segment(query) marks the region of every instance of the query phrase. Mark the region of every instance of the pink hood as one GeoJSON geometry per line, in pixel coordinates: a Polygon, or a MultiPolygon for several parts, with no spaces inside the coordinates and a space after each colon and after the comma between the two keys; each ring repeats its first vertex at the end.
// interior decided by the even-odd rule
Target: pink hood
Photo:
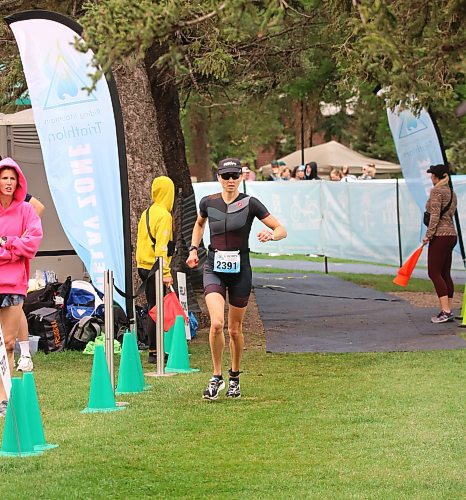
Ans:
{"type": "Polygon", "coordinates": [[[13,196],[13,202],[5,209],[0,203],[0,235],[5,243],[0,248],[0,293],[7,294],[17,294],[26,295],[28,286],[29,272],[29,262],[36,254],[42,238],[42,229],[40,220],[33,207],[24,201],[27,193],[27,182],[18,164],[10,158],[6,158],[0,162],[0,168],[7,167],[14,169],[18,175],[18,184],[13,196]]]}
{"type": "Polygon", "coordinates": [[[17,163],[13,159],[9,158],[6,158],[0,161],[0,170],[4,167],[8,167],[13,169],[17,172],[18,176],[18,184],[13,196],[14,201],[10,207],[24,201],[27,194],[27,182],[25,177],[22,171],[17,163]]]}

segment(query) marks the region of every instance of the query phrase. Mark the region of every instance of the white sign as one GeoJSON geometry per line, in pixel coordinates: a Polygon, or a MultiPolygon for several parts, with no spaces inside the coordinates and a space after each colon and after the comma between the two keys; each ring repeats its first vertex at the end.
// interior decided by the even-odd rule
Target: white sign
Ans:
{"type": "Polygon", "coordinates": [[[11,388],[11,378],[8,361],[6,349],[2,330],[0,324],[0,376],[8,399],[9,399],[11,388]]]}
{"type": "Polygon", "coordinates": [[[188,303],[186,281],[186,274],[181,272],[177,272],[178,293],[178,297],[181,305],[188,319],[188,323],[185,325],[186,339],[191,341],[191,337],[189,323],[189,316],[188,303]]]}

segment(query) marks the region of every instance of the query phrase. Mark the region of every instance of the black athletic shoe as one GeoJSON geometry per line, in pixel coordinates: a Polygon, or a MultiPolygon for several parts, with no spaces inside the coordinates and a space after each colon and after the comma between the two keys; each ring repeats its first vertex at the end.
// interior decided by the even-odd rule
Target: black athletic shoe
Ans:
{"type": "Polygon", "coordinates": [[[209,382],[207,387],[203,393],[203,399],[214,400],[218,399],[219,392],[225,388],[225,381],[216,377],[212,377],[209,382]]]}
{"type": "Polygon", "coordinates": [[[149,352],[147,362],[151,364],[156,364],[157,360],[157,353],[155,352],[149,352]]]}
{"type": "MultiPolygon", "coordinates": [[[[156,364],[157,362],[157,352],[149,352],[147,362],[151,364],[156,364]]],[[[166,352],[164,355],[164,358],[165,364],[168,360],[168,355],[166,352]]]]}
{"type": "Polygon", "coordinates": [[[454,316],[451,312],[447,312],[442,310],[437,316],[431,317],[431,322],[434,323],[445,323],[454,320],[454,316]]]}
{"type": "Polygon", "coordinates": [[[239,377],[230,377],[229,380],[229,385],[226,393],[226,397],[233,398],[239,398],[241,397],[239,377]]]}

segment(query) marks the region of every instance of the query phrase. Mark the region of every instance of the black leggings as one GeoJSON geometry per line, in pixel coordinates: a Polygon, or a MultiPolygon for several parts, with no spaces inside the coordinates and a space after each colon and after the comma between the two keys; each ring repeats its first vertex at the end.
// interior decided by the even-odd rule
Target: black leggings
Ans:
{"type": "MultiPolygon", "coordinates": [[[[155,285],[155,281],[153,277],[147,281],[145,290],[145,294],[148,307],[148,310],[155,306],[156,302],[155,285]]],[[[148,315],[147,322],[147,333],[149,345],[149,350],[156,350],[156,326],[150,315],[148,315]]],[[[141,268],[137,268],[138,274],[141,280],[145,281],[150,272],[151,271],[141,268]]]]}
{"type": "Polygon", "coordinates": [[[457,236],[434,236],[430,242],[428,248],[428,274],[434,285],[438,297],[448,296],[448,298],[452,298],[454,293],[454,285],[450,274],[452,259],[452,253],[457,241],[457,236]]]}

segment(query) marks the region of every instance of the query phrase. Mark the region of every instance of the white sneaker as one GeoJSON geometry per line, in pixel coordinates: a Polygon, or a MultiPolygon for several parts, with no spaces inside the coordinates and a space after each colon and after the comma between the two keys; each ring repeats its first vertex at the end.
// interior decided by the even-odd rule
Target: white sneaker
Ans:
{"type": "Polygon", "coordinates": [[[29,372],[33,371],[33,363],[30,356],[25,356],[21,355],[19,359],[17,369],[17,371],[25,372],[29,372]]]}

